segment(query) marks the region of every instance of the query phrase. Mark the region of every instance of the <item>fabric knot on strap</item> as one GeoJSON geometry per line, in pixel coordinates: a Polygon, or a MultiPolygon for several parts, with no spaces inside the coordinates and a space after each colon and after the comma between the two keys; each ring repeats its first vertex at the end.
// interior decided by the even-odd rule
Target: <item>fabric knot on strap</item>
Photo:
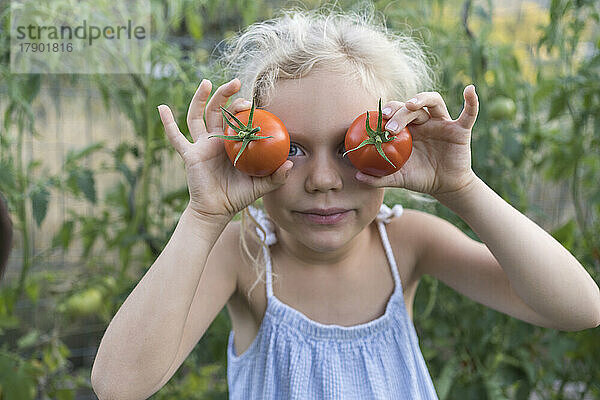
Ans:
{"type": "Polygon", "coordinates": [[[267,217],[263,210],[256,208],[252,206],[247,206],[250,213],[256,220],[259,224],[265,231],[265,233],[258,227],[255,228],[258,236],[269,246],[274,245],[277,241],[274,231],[274,227],[271,221],[267,217]]]}
{"type": "Polygon", "coordinates": [[[387,224],[395,217],[399,217],[403,213],[403,209],[402,205],[398,204],[394,205],[391,209],[385,204],[382,204],[378,213],[375,220],[382,221],[387,224]]]}

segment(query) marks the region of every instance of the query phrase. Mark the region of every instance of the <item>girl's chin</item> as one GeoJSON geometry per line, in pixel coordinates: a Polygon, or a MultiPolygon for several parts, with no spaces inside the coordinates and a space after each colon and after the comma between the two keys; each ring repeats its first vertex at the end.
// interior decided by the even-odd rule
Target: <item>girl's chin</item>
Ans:
{"type": "Polygon", "coordinates": [[[304,229],[298,229],[296,236],[296,240],[300,241],[303,245],[313,251],[325,253],[338,250],[346,245],[351,238],[351,235],[349,231],[344,231],[318,230],[313,228],[308,231],[304,229]]]}

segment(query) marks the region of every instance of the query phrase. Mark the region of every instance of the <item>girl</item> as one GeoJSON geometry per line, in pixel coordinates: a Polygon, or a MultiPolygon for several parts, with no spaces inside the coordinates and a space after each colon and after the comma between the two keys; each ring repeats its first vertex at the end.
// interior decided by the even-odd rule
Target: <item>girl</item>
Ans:
{"type": "Polygon", "coordinates": [[[225,304],[232,321],[228,350],[228,380],[231,399],[436,399],[436,393],[422,355],[412,321],[412,303],[419,280],[425,274],[432,275],[471,299],[531,324],[563,330],[579,330],[597,326],[600,319],[599,288],[574,257],[553,238],[492,191],[471,169],[470,136],[478,111],[478,98],[472,84],[464,89],[464,110],[453,121],[440,94],[423,90],[433,85],[423,52],[409,38],[395,35],[372,23],[372,14],[347,14],[289,11],[279,18],[249,27],[225,52],[224,60],[237,78],[218,88],[209,101],[212,83],[203,79],[191,102],[186,118],[193,144],[181,134],[170,109],[163,104],[158,108],[169,141],[184,160],[191,199],[166,247],[117,312],[102,339],[92,372],[92,385],[100,399],[142,399],[156,392],[171,378],[225,304]],[[232,114],[251,107],[246,97],[282,119],[291,136],[289,158],[269,177],[253,178],[235,169],[224,151],[222,140],[207,136],[223,133],[224,122],[219,108],[242,89],[241,95],[228,108],[232,114]],[[379,179],[359,173],[343,155],[345,131],[357,115],[377,108],[378,97],[384,98],[383,110],[390,118],[385,128],[393,134],[409,124],[415,146],[408,162],[395,174],[379,179]],[[440,218],[396,205],[392,210],[382,204],[385,187],[398,187],[429,194],[463,218],[479,236],[481,244],[440,218]],[[261,197],[265,210],[251,206],[261,197]],[[242,223],[231,221],[241,211],[242,223]]]}

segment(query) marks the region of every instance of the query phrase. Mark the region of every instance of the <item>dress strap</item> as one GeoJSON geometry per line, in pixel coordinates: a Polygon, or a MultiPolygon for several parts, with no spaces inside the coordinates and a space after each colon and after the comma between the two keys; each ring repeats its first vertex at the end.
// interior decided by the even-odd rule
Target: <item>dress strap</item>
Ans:
{"type": "MultiPolygon", "coordinates": [[[[269,247],[277,242],[277,240],[272,222],[267,218],[266,214],[263,210],[252,206],[247,206],[250,213],[256,220],[262,229],[256,226],[256,231],[258,235],[265,243],[269,247]]],[[[267,297],[269,298],[273,296],[272,280],[272,264],[270,255],[266,247],[262,246],[263,256],[266,266],[266,283],[267,297]]]]}
{"type": "Polygon", "coordinates": [[[392,273],[396,285],[399,289],[401,286],[398,269],[388,236],[386,231],[385,224],[391,222],[392,218],[401,216],[403,212],[403,206],[399,204],[394,205],[391,210],[386,204],[382,204],[379,212],[376,218],[378,228],[384,248],[392,273]]]}
{"type": "Polygon", "coordinates": [[[273,296],[272,280],[272,266],[270,254],[268,252],[266,247],[262,248],[264,258],[266,261],[266,282],[267,298],[269,298],[273,296]]]}
{"type": "Polygon", "coordinates": [[[278,241],[274,232],[274,227],[271,221],[263,210],[252,206],[247,206],[250,213],[258,223],[262,229],[262,230],[258,227],[256,227],[256,231],[259,237],[269,246],[274,244],[278,241]]]}

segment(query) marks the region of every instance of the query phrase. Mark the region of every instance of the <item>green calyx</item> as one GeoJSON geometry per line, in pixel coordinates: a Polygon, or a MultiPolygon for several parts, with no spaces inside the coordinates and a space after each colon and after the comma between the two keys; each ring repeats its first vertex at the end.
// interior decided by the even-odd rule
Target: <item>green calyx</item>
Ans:
{"type": "Polygon", "coordinates": [[[362,142],[356,147],[345,152],[343,155],[344,156],[348,153],[356,150],[367,145],[374,145],[379,154],[388,162],[395,168],[396,168],[394,164],[388,159],[384,152],[382,147],[382,143],[386,143],[394,140],[397,138],[393,135],[390,135],[389,131],[382,130],[382,120],[381,99],[380,97],[378,108],[379,113],[378,118],[376,131],[372,129],[369,124],[369,114],[368,110],[365,123],[365,129],[369,137],[362,142]]]}
{"type": "Polygon", "coordinates": [[[220,107],[224,119],[230,128],[238,134],[229,136],[225,135],[212,135],[208,137],[211,138],[216,137],[227,140],[242,141],[242,146],[234,161],[234,166],[235,166],[239,158],[250,142],[256,140],[271,138],[274,136],[259,136],[255,134],[261,130],[260,126],[252,128],[255,105],[254,98],[253,100],[247,125],[244,125],[243,123],[227,110],[222,107],[220,107]],[[227,118],[226,114],[233,118],[238,125],[236,126],[227,118]]]}

